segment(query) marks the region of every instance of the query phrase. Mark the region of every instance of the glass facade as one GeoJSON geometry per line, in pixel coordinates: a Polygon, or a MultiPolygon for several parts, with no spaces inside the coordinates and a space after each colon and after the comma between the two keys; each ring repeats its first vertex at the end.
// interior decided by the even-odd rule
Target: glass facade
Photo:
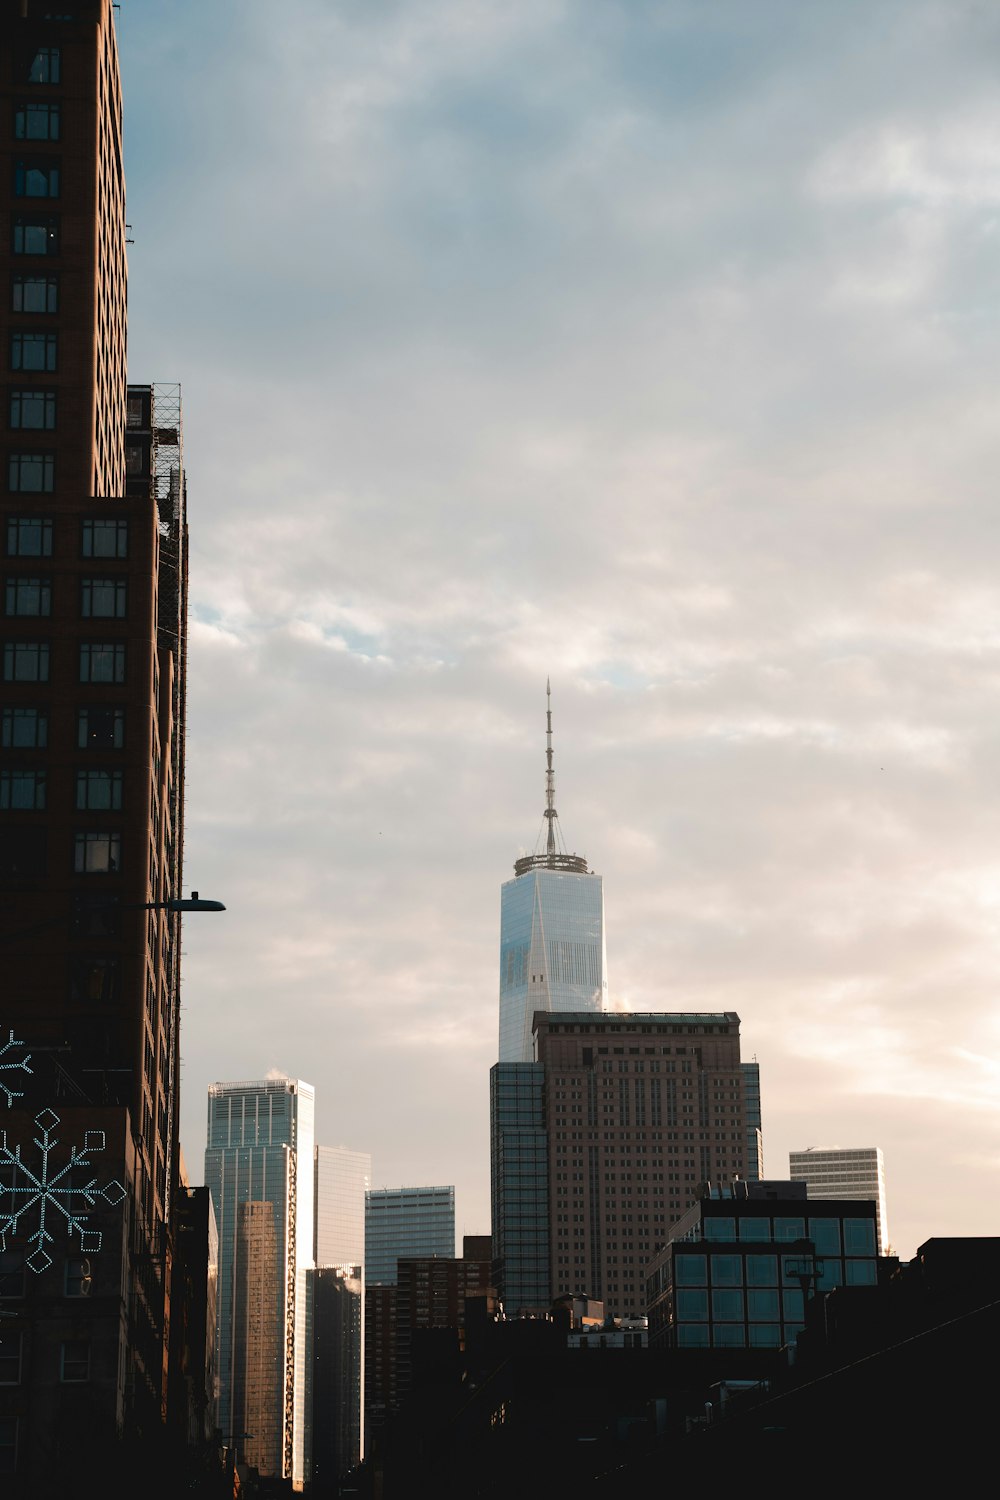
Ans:
{"type": "Polygon", "coordinates": [[[415,1188],[375,1189],[366,1193],[365,1222],[365,1280],[367,1284],[395,1285],[397,1281],[397,1259],[402,1258],[435,1256],[453,1258],[455,1253],[455,1216],[454,1185],[415,1188]]]}
{"type": "Polygon", "coordinates": [[[596,875],[537,868],[504,883],[501,890],[499,1062],[533,1062],[532,1018],[535,1012],[599,1012],[606,1008],[608,990],[602,878],[596,875]]]}
{"type": "Polygon", "coordinates": [[[842,1202],[826,1201],[823,1215],[798,1217],[788,1212],[763,1213],[761,1201],[727,1205],[731,1212],[717,1212],[718,1205],[702,1201],[678,1227],[678,1233],[650,1268],[646,1289],[653,1343],[675,1347],[779,1347],[793,1342],[803,1325],[805,1304],[811,1295],[841,1286],[875,1286],[877,1275],[876,1217],[842,1202]]]}
{"type": "Polygon", "coordinates": [[[877,1147],[865,1148],[813,1148],[789,1154],[790,1179],[806,1183],[809,1198],[846,1198],[876,1201],[880,1254],[888,1255],[890,1251],[887,1217],[884,1163],[882,1150],[877,1147]]]}
{"type": "Polygon", "coordinates": [[[500,1063],[491,1069],[491,1171],[492,1239],[495,1275],[500,1295],[509,1316],[524,1308],[547,1309],[551,1303],[549,1215],[548,1144],[544,1105],[545,1067],[540,1063],[500,1063]]]}
{"type": "Polygon", "coordinates": [[[315,1151],[315,1261],[317,1266],[363,1265],[365,1250],[365,1197],[371,1186],[371,1156],[339,1147],[316,1146],[315,1151]]]}
{"type": "Polygon", "coordinates": [[[209,1087],[205,1176],[212,1195],[219,1235],[219,1287],[216,1364],[219,1377],[219,1420],[224,1442],[256,1465],[261,1459],[278,1467],[261,1471],[289,1478],[299,1487],[305,1479],[306,1367],[306,1314],[305,1273],[313,1261],[313,1219],[314,1090],[299,1080],[275,1079],[266,1081],[215,1084],[209,1087]],[[250,1442],[259,1453],[250,1459],[250,1442]]]}

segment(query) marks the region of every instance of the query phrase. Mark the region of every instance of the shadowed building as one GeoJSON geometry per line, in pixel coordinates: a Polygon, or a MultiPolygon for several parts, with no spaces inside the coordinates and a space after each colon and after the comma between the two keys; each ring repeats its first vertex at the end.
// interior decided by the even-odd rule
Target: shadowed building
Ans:
{"type": "Polygon", "coordinates": [[[495,1065],[492,1074],[492,1137],[493,1231],[498,1289],[509,1317],[520,1310],[545,1311],[556,1296],[581,1292],[603,1301],[610,1316],[640,1317],[645,1309],[644,1269],[666,1242],[670,1228],[696,1199],[699,1182],[726,1180],[745,1173],[747,1141],[746,1076],[740,1062],[739,1017],[733,1013],[577,1013],[535,1014],[537,1063],[495,1065]]]}
{"type": "Polygon", "coordinates": [[[0,9],[0,183],[5,227],[0,239],[0,327],[7,378],[0,485],[0,962],[0,1034],[14,1099],[0,1098],[7,1156],[0,1163],[0,1213],[6,1270],[22,1290],[6,1304],[5,1328],[21,1338],[17,1380],[0,1385],[0,1445],[7,1493],[40,1495],[96,1444],[105,1456],[119,1437],[155,1444],[164,1432],[178,1159],[180,916],[170,905],[182,895],[187,536],[179,389],[126,384],[126,239],[120,79],[110,0],[83,0],[56,7],[33,0],[3,0],[0,9]],[[83,1165],[100,1188],[94,1202],[80,1197],[83,1165]],[[25,1197],[30,1174],[45,1190],[25,1197]],[[78,1299],[70,1318],[65,1287],[78,1299]]]}

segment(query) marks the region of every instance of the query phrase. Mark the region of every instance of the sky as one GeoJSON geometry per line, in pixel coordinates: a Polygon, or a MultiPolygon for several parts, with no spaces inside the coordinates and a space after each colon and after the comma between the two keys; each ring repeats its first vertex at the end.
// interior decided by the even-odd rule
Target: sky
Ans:
{"type": "Polygon", "coordinates": [[[610,995],[619,1009],[737,1011],[744,1055],[760,1062],[766,1175],[787,1177],[789,1149],[878,1144],[885,1151],[890,1238],[903,1257],[935,1234],[995,1234],[1000,1168],[1000,566],[997,507],[1000,280],[1000,10],[967,0],[363,0],[124,0],[120,14],[130,244],[129,377],[182,384],[192,552],[185,881],[229,910],[185,921],[181,1135],[192,1181],[202,1181],[207,1084],[284,1072],[316,1086],[318,1140],[372,1153],[375,1185],[456,1184],[458,1234],[489,1231],[488,1073],[497,1051],[499,887],[538,837],[544,800],[545,679],[551,676],[558,808],[564,841],[604,877],[610,995]]]}

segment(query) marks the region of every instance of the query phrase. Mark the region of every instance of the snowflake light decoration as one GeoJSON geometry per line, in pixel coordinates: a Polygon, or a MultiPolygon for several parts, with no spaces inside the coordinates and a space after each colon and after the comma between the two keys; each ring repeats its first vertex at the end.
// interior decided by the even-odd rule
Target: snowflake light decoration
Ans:
{"type": "Polygon", "coordinates": [[[14,1090],[4,1079],[3,1074],[12,1074],[18,1070],[30,1075],[33,1071],[30,1066],[30,1053],[19,1059],[7,1059],[7,1054],[26,1044],[15,1037],[13,1029],[9,1029],[9,1038],[0,1049],[0,1093],[6,1095],[8,1108],[13,1107],[14,1099],[24,1097],[23,1090],[14,1090]]]}
{"type": "Polygon", "coordinates": [[[72,1145],[69,1162],[54,1171],[50,1155],[59,1142],[51,1133],[61,1120],[51,1109],[44,1109],[34,1118],[41,1135],[33,1139],[41,1155],[37,1170],[33,1171],[22,1158],[20,1142],[11,1150],[7,1143],[7,1131],[0,1132],[0,1249],[7,1250],[7,1235],[17,1233],[19,1220],[37,1210],[37,1227],[26,1238],[36,1247],[25,1263],[36,1273],[41,1273],[54,1262],[44,1246],[55,1241],[46,1227],[46,1215],[62,1215],[68,1235],[79,1234],[81,1252],[95,1252],[101,1248],[102,1232],[85,1228],[88,1214],[82,1210],[93,1208],[99,1196],[112,1206],[120,1204],[127,1196],[124,1187],[116,1180],[98,1188],[96,1176],[84,1185],[74,1185],[70,1174],[82,1168],[91,1168],[90,1153],[105,1149],[105,1132],[100,1130],[85,1131],[82,1149],[72,1145]],[[27,1185],[18,1185],[22,1177],[27,1185]]]}

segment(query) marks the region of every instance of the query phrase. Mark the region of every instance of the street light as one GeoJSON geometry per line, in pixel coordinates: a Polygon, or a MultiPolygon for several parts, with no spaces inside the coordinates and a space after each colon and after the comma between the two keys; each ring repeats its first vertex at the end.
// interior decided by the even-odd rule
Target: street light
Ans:
{"type": "Polygon", "coordinates": [[[197,911],[214,912],[227,910],[223,902],[201,898],[198,890],[193,890],[190,898],[178,898],[157,902],[142,903],[143,909],[152,910],[157,910],[161,909],[173,912],[192,912],[197,911]]]}

